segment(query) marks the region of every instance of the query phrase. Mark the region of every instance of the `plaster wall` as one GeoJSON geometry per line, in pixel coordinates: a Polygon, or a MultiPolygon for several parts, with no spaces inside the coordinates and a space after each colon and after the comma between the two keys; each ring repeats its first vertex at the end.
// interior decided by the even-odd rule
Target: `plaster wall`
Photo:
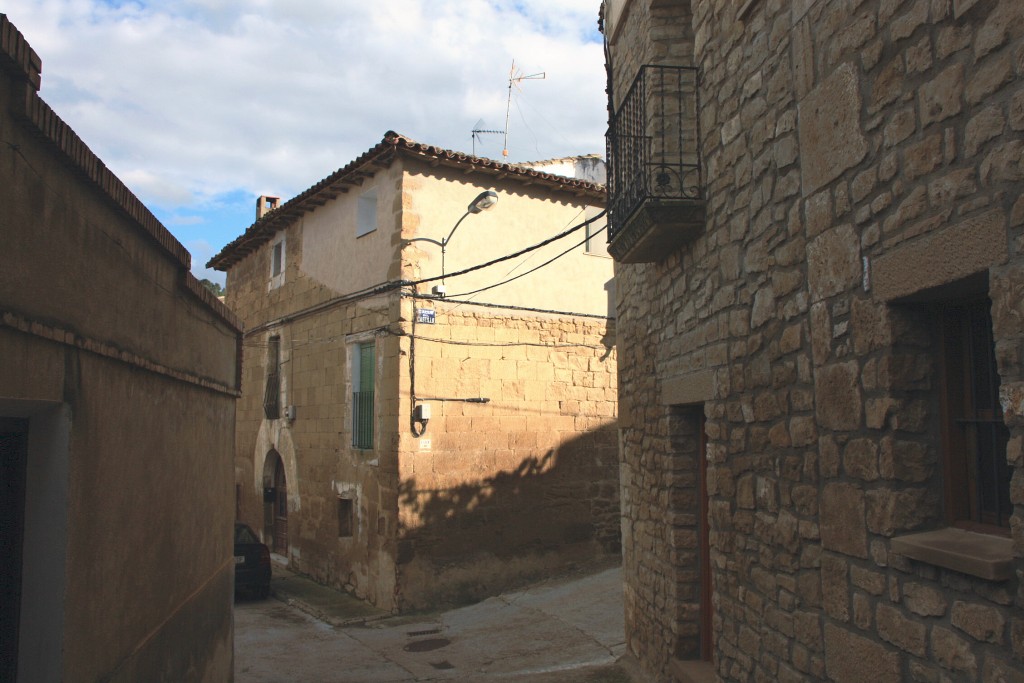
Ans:
{"type": "Polygon", "coordinates": [[[305,276],[337,293],[347,293],[380,284],[386,280],[394,258],[395,246],[393,242],[394,233],[399,229],[397,218],[401,173],[395,165],[380,172],[317,210],[305,215],[301,221],[302,241],[301,270],[305,276]],[[357,221],[359,196],[376,192],[377,218],[378,229],[357,237],[357,221]]]}
{"type": "Polygon", "coordinates": [[[11,67],[13,56],[33,54],[16,31],[1,15],[3,42],[0,59],[0,91],[21,96],[2,100],[0,135],[7,143],[0,152],[0,236],[4,244],[4,276],[0,281],[0,415],[28,419],[23,581],[18,680],[231,680],[232,673],[231,453],[233,448],[237,332],[225,313],[205,298],[188,276],[187,253],[157,224],[148,220],[146,211],[33,92],[30,79],[11,67]]]}
{"type": "MultiPolygon", "coordinates": [[[[498,203],[488,210],[467,216],[451,239],[445,258],[445,272],[451,273],[507,255],[540,242],[599,213],[599,203],[512,180],[490,182],[455,171],[427,167],[408,160],[403,179],[402,238],[428,237],[439,241],[446,237],[474,198],[484,189],[494,189],[499,195],[498,203]]],[[[449,297],[459,299],[465,293],[472,301],[604,316],[611,315],[607,285],[613,276],[613,263],[607,255],[587,254],[583,247],[584,229],[524,256],[446,281],[449,297]],[[519,275],[572,248],[570,252],[548,267],[479,294],[467,294],[519,275]]],[[[441,275],[441,248],[424,241],[408,244],[403,251],[403,270],[409,280],[441,275]]],[[[595,232],[604,227],[603,217],[591,229],[595,232]]],[[[422,290],[428,292],[432,282],[422,290]]],[[[596,239],[604,239],[603,231],[596,239]]]]}

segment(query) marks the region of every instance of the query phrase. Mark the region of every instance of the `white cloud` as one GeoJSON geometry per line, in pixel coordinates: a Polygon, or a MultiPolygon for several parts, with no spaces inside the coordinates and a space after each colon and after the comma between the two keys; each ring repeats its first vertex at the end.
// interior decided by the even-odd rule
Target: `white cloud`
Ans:
{"type": "MultiPolygon", "coordinates": [[[[184,214],[229,192],[295,194],[377,143],[389,128],[424,142],[469,151],[471,126],[482,117],[496,130],[504,127],[508,72],[514,59],[524,74],[547,72],[546,80],[526,81],[514,92],[509,135],[511,161],[603,151],[605,118],[603,54],[595,31],[599,0],[393,0],[375,3],[352,0],[157,0],[142,2],[87,0],[6,0],[4,11],[43,59],[42,96],[143,200],[184,214]]],[[[477,153],[500,157],[501,136],[488,136],[477,153]]]]}

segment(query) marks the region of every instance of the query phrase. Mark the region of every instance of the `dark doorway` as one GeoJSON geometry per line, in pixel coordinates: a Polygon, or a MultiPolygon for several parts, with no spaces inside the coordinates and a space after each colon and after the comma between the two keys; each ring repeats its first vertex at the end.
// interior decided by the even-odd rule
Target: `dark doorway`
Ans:
{"type": "Polygon", "coordinates": [[[269,544],[275,553],[287,556],[288,552],[288,507],[287,482],[284,465],[280,455],[276,451],[272,451],[268,454],[264,469],[264,479],[268,494],[264,496],[265,514],[265,536],[271,540],[269,544]]]}
{"type": "Polygon", "coordinates": [[[0,458],[3,462],[0,474],[0,550],[2,569],[0,575],[0,680],[16,681],[17,668],[22,584],[22,570],[27,454],[27,421],[0,418],[0,458]]]}
{"type": "Polygon", "coordinates": [[[671,535],[676,545],[672,553],[677,594],[675,607],[680,625],[674,654],[677,659],[688,661],[711,661],[713,654],[713,617],[707,472],[705,418],[703,404],[672,406],[670,413],[671,446],[672,452],[670,471],[671,492],[670,517],[678,533],[671,535]]]}
{"type": "Polygon", "coordinates": [[[713,620],[712,597],[713,590],[711,575],[708,490],[707,473],[707,438],[705,428],[705,416],[702,408],[698,413],[699,427],[699,448],[697,456],[700,487],[698,518],[700,590],[700,660],[711,662],[713,657],[713,633],[712,624],[713,620]]]}

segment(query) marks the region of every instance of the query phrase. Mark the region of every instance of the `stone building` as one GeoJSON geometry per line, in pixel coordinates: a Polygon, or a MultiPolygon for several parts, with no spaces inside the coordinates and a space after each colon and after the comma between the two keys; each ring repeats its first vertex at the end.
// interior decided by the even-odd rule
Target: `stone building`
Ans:
{"type": "Polygon", "coordinates": [[[599,221],[605,193],[599,184],[451,152],[388,132],[377,146],[287,202],[261,197],[257,221],[209,262],[227,273],[227,304],[242,318],[245,330],[243,389],[237,419],[236,479],[239,511],[294,568],[326,584],[344,588],[384,609],[403,610],[480,598],[536,574],[619,553],[619,520],[614,351],[611,346],[609,289],[613,269],[599,221]],[[521,258],[459,275],[462,271],[534,245],[591,218],[596,220],[521,258]],[[482,197],[492,208],[467,207],[482,197]]]}
{"type": "Polygon", "coordinates": [[[0,13],[0,269],[0,449],[3,471],[0,601],[0,681],[230,681],[233,674],[232,461],[240,334],[233,315],[190,275],[190,255],[39,96],[41,61],[17,29],[0,13]]]}
{"type": "Polygon", "coordinates": [[[623,549],[629,647],[652,680],[1010,681],[1024,679],[1024,382],[1024,255],[1024,6],[1017,0],[606,0],[601,11],[608,58],[610,105],[608,148],[610,251],[617,261],[620,426],[622,446],[623,549]]]}

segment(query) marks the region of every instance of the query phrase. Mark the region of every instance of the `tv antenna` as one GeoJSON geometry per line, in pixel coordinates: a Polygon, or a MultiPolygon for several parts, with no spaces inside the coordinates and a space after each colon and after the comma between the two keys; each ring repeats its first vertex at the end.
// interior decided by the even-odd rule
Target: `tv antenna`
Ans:
{"type": "Polygon", "coordinates": [[[504,135],[506,131],[502,130],[494,130],[486,129],[486,124],[483,119],[477,120],[477,122],[471,132],[472,138],[472,142],[473,156],[476,156],[475,147],[477,141],[482,134],[495,134],[504,135]]]}
{"type": "Polygon", "coordinates": [[[546,78],[546,72],[541,72],[529,75],[524,75],[522,71],[518,71],[514,59],[510,70],[506,111],[506,115],[504,135],[503,157],[508,158],[508,149],[507,138],[509,123],[510,108],[513,86],[520,90],[520,83],[525,80],[540,80],[546,78]]]}

